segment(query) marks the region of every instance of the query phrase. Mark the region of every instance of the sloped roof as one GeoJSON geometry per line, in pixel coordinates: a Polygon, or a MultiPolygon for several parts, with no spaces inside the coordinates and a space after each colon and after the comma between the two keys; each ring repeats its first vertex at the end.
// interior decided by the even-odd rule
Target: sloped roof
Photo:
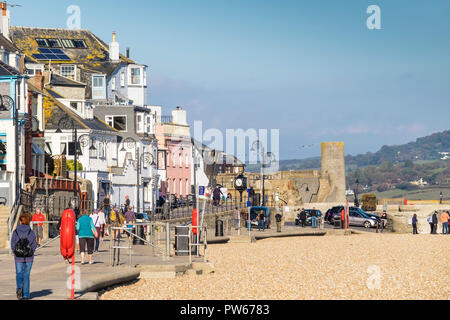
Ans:
{"type": "Polygon", "coordinates": [[[191,141],[194,147],[196,147],[204,157],[208,157],[210,160],[214,160],[215,163],[220,164],[224,164],[224,159],[226,164],[232,164],[236,166],[246,166],[243,162],[233,155],[229,154],[226,153],[220,150],[213,150],[213,149],[198,141],[192,138],[191,141]],[[215,156],[212,155],[213,151],[215,151],[215,156]]]}
{"type": "Polygon", "coordinates": [[[5,37],[0,33],[0,47],[2,47],[7,51],[11,52],[15,52],[20,51],[10,40],[5,37]]]}
{"type": "Polygon", "coordinates": [[[0,60],[0,76],[22,76],[23,74],[18,70],[14,68],[0,60]]]}
{"type": "Polygon", "coordinates": [[[87,71],[94,73],[102,73],[108,76],[112,74],[121,63],[130,64],[136,64],[133,60],[127,58],[120,54],[120,62],[114,64],[109,58],[109,47],[89,30],[80,30],[60,29],[48,28],[22,27],[12,26],[10,30],[12,42],[28,57],[30,57],[34,60],[31,55],[39,53],[39,46],[36,40],[37,38],[50,39],[55,39],[84,40],[86,44],[87,48],[60,48],[72,61],[67,63],[75,63],[87,71]]]}
{"type": "Polygon", "coordinates": [[[63,104],[57,100],[61,95],[53,90],[49,89],[45,89],[45,92],[48,94],[45,98],[44,106],[45,114],[45,126],[47,130],[57,130],[60,119],[67,115],[68,116],[73,119],[75,124],[78,129],[88,129],[97,131],[112,132],[118,132],[117,130],[111,127],[96,117],[92,119],[85,119],[81,117],[76,114],[63,104]]]}
{"type": "Polygon", "coordinates": [[[56,73],[52,72],[51,75],[51,77],[50,84],[56,86],[60,86],[79,87],[86,87],[86,84],[64,77],[56,73]]]}

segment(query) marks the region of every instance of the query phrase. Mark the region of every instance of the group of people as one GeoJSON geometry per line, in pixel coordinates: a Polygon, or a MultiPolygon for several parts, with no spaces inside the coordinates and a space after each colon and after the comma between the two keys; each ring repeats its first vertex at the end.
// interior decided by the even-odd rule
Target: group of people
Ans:
{"type": "MultiPolygon", "coordinates": [[[[136,216],[131,207],[129,197],[126,197],[123,210],[116,207],[111,207],[110,197],[108,196],[103,200],[101,208],[90,213],[86,211],[82,212],[77,208],[74,209],[76,217],[75,235],[76,239],[76,249],[80,253],[82,266],[86,263],[86,253],[87,255],[89,264],[94,264],[93,257],[94,252],[99,252],[100,242],[103,238],[111,233],[115,238],[119,238],[124,231],[119,229],[109,232],[113,228],[118,228],[126,225],[129,230],[136,221],[136,216]]],[[[35,253],[44,238],[44,224],[47,222],[45,216],[40,209],[37,209],[34,215],[26,214],[22,214],[19,219],[19,224],[12,234],[10,245],[15,258],[16,278],[16,292],[18,300],[26,300],[30,299],[30,275],[34,259],[35,253]]],[[[61,219],[57,227],[59,230],[61,223],[61,219]]]]}
{"type": "MultiPolygon", "coordinates": [[[[308,214],[305,208],[300,209],[302,210],[298,209],[298,216],[300,224],[302,227],[306,227],[307,223],[308,214]]],[[[318,219],[319,215],[315,207],[310,211],[310,213],[309,214],[311,218],[311,224],[312,228],[318,228],[318,219]]]]}
{"type": "MultiPolygon", "coordinates": [[[[427,222],[429,223],[430,227],[430,234],[437,234],[438,226],[438,221],[440,220],[442,224],[442,234],[449,234],[450,216],[450,212],[448,211],[444,211],[441,213],[439,218],[438,217],[438,213],[436,210],[433,214],[428,217],[427,222]]],[[[418,234],[417,227],[418,219],[416,214],[415,213],[412,219],[413,230],[413,234],[418,234]]]]}

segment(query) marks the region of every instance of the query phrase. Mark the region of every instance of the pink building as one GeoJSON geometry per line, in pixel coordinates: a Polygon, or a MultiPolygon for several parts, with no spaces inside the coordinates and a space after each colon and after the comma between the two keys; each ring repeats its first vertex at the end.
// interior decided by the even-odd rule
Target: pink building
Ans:
{"type": "Polygon", "coordinates": [[[158,141],[159,157],[159,172],[161,179],[160,194],[164,195],[173,194],[179,197],[180,195],[184,197],[191,194],[191,174],[192,152],[192,147],[190,135],[190,128],[187,122],[186,111],[177,106],[177,109],[172,111],[172,117],[162,117],[161,121],[156,125],[155,134],[158,141]]]}

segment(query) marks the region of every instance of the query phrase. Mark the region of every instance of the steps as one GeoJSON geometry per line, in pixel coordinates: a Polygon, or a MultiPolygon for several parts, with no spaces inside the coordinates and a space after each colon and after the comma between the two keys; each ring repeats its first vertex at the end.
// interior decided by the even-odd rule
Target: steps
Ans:
{"type": "Polygon", "coordinates": [[[10,208],[6,206],[0,206],[0,248],[7,248],[8,246],[8,224],[9,212],[10,208]]]}

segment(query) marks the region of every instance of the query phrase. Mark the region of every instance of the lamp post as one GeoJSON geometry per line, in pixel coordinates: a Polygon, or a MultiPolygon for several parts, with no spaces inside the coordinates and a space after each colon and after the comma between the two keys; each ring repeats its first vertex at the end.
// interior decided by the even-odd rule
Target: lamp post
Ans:
{"type": "MultiPolygon", "coordinates": [[[[149,152],[145,152],[139,155],[139,148],[135,148],[137,149],[137,183],[138,187],[137,198],[137,213],[139,213],[140,207],[139,185],[141,183],[140,178],[140,174],[142,174],[142,164],[146,165],[149,164],[154,167],[156,164],[154,160],[154,156],[150,153],[149,152]]],[[[145,206],[143,204],[143,211],[145,210],[145,206]]],[[[143,201],[145,199],[144,195],[143,197],[143,201]]]]}
{"type": "Polygon", "coordinates": [[[355,200],[354,205],[357,207],[359,207],[358,192],[359,194],[359,179],[357,179],[355,183],[356,183],[356,189],[354,193],[355,193],[355,200]]]}
{"type": "MultiPolygon", "coordinates": [[[[74,198],[76,202],[76,205],[78,205],[78,201],[77,174],[77,163],[78,159],[77,157],[79,148],[78,141],[78,133],[77,128],[73,119],[68,116],[64,116],[66,117],[61,118],[58,124],[58,128],[55,133],[63,134],[63,130],[72,130],[72,142],[74,145],[74,185],[73,189],[74,194],[74,198]]],[[[70,147],[68,151],[70,152],[70,147]]]]}
{"type": "Polygon", "coordinates": [[[265,199],[264,180],[264,169],[266,161],[266,156],[265,152],[264,147],[260,140],[255,140],[257,141],[253,142],[251,150],[249,150],[253,152],[256,151],[255,146],[255,145],[259,147],[261,151],[261,191],[262,195],[261,206],[264,206],[265,204],[265,199]]]}
{"type": "MultiPolygon", "coordinates": [[[[14,189],[15,195],[14,200],[14,204],[13,208],[15,208],[14,215],[17,215],[21,198],[20,170],[19,157],[20,154],[19,149],[19,127],[24,126],[25,122],[24,119],[19,119],[20,103],[20,99],[17,99],[17,104],[10,96],[4,95],[0,95],[0,111],[12,111],[14,131],[15,147],[15,185],[14,189]]],[[[8,239],[10,243],[11,241],[13,224],[12,223],[12,210],[9,213],[8,239]]],[[[16,82],[16,91],[19,92],[21,80],[16,82]]],[[[11,247],[8,252],[11,254],[11,247]]]]}

